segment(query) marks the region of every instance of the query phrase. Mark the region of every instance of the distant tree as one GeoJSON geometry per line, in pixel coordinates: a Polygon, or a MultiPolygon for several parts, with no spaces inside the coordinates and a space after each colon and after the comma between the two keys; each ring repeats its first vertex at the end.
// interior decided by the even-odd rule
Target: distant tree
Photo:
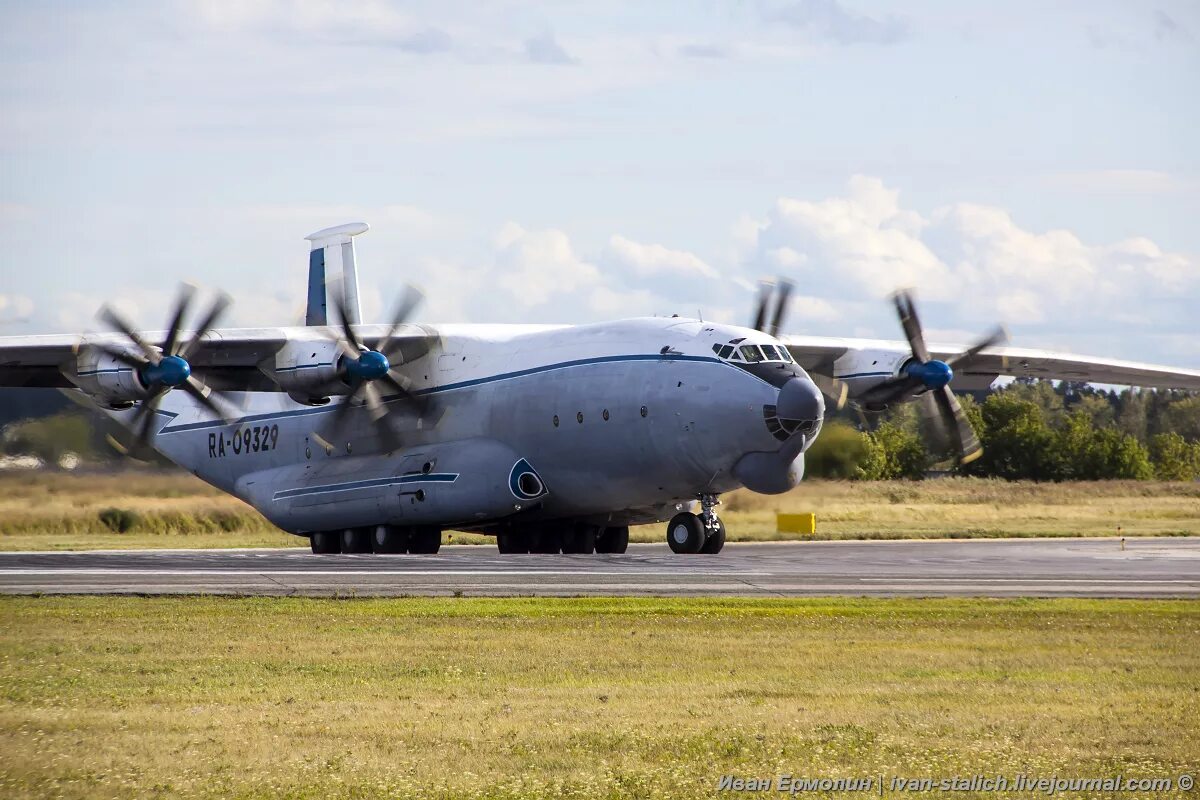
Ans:
{"type": "Polygon", "coordinates": [[[1047,424],[1042,407],[1033,400],[1020,397],[1023,392],[1005,391],[991,395],[978,409],[977,431],[983,446],[983,456],[967,468],[968,472],[1010,479],[1056,480],[1061,478],[1061,469],[1056,449],[1056,436],[1047,424]]]}
{"type": "Polygon", "coordinates": [[[1200,441],[1200,397],[1193,396],[1174,400],[1165,406],[1160,413],[1158,433],[1176,433],[1189,441],[1194,442],[1200,441]]]}
{"type": "Polygon", "coordinates": [[[805,454],[805,475],[811,477],[838,479],[848,479],[855,476],[860,466],[866,459],[868,449],[866,435],[861,433],[845,422],[835,421],[826,421],[817,439],[805,454]]]}
{"type": "Polygon", "coordinates": [[[1200,442],[1189,442],[1177,433],[1161,433],[1152,438],[1150,446],[1150,455],[1155,475],[1159,480],[1174,481],[1188,481],[1200,479],[1200,442]]]}
{"type": "Polygon", "coordinates": [[[94,430],[90,420],[78,411],[67,411],[53,416],[13,423],[4,429],[3,448],[7,454],[31,455],[40,459],[49,466],[56,466],[64,455],[71,453],[85,459],[95,458],[94,430]]]}
{"type": "Polygon", "coordinates": [[[915,479],[923,476],[928,460],[923,442],[915,432],[906,430],[891,422],[884,422],[874,431],[865,435],[866,454],[855,475],[857,479],[878,480],[904,478],[915,479]]]}
{"type": "Polygon", "coordinates": [[[1133,436],[1139,441],[1145,443],[1149,439],[1148,424],[1148,411],[1149,405],[1146,397],[1153,392],[1132,388],[1124,391],[1118,398],[1117,427],[1124,434],[1133,436]]]}

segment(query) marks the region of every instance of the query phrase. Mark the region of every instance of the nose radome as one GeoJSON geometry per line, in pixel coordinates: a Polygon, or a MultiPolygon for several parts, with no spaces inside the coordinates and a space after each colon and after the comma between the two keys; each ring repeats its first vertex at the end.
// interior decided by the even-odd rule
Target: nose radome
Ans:
{"type": "Polygon", "coordinates": [[[777,405],[777,413],[780,420],[818,421],[822,419],[824,414],[824,398],[813,382],[802,377],[796,377],[787,381],[781,389],[777,405]]]}

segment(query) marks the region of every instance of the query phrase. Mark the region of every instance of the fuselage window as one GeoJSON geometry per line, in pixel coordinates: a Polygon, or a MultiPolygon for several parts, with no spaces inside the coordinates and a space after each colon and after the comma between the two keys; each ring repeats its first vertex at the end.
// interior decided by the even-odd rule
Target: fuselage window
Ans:
{"type": "Polygon", "coordinates": [[[761,345],[766,360],[771,361],[782,360],[776,349],[773,345],[761,345]]]}
{"type": "Polygon", "coordinates": [[[757,345],[744,345],[739,348],[742,357],[749,363],[758,363],[764,360],[761,352],[757,345]]]}

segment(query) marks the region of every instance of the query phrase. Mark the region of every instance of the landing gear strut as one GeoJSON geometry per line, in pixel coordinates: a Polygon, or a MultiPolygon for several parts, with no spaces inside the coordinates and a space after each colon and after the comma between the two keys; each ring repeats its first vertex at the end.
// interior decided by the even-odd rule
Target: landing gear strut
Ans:
{"type": "Polygon", "coordinates": [[[715,554],[720,552],[725,542],[725,527],[714,510],[720,500],[714,495],[704,493],[700,496],[701,514],[697,515],[690,512],[681,512],[671,519],[667,529],[667,541],[673,552],[681,554],[715,554]]]}

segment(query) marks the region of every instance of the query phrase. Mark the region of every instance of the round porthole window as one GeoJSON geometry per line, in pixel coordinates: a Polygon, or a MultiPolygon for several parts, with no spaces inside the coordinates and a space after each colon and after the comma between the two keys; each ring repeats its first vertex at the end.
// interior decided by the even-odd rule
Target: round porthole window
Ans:
{"type": "Polygon", "coordinates": [[[305,451],[306,459],[311,459],[311,449],[310,447],[306,447],[305,451]]]}
{"type": "Polygon", "coordinates": [[[608,409],[604,409],[602,413],[602,416],[603,420],[607,421],[610,419],[610,415],[608,409]]]}
{"type": "Polygon", "coordinates": [[[560,420],[558,415],[554,415],[553,418],[553,423],[554,427],[558,428],[560,424],[560,420]]]}
{"type": "Polygon", "coordinates": [[[648,414],[648,407],[644,405],[640,407],[640,413],[641,417],[645,418],[648,414]]]}
{"type": "Polygon", "coordinates": [[[584,419],[582,410],[581,412],[577,412],[577,422],[581,424],[583,423],[583,419],[584,419]]]}

